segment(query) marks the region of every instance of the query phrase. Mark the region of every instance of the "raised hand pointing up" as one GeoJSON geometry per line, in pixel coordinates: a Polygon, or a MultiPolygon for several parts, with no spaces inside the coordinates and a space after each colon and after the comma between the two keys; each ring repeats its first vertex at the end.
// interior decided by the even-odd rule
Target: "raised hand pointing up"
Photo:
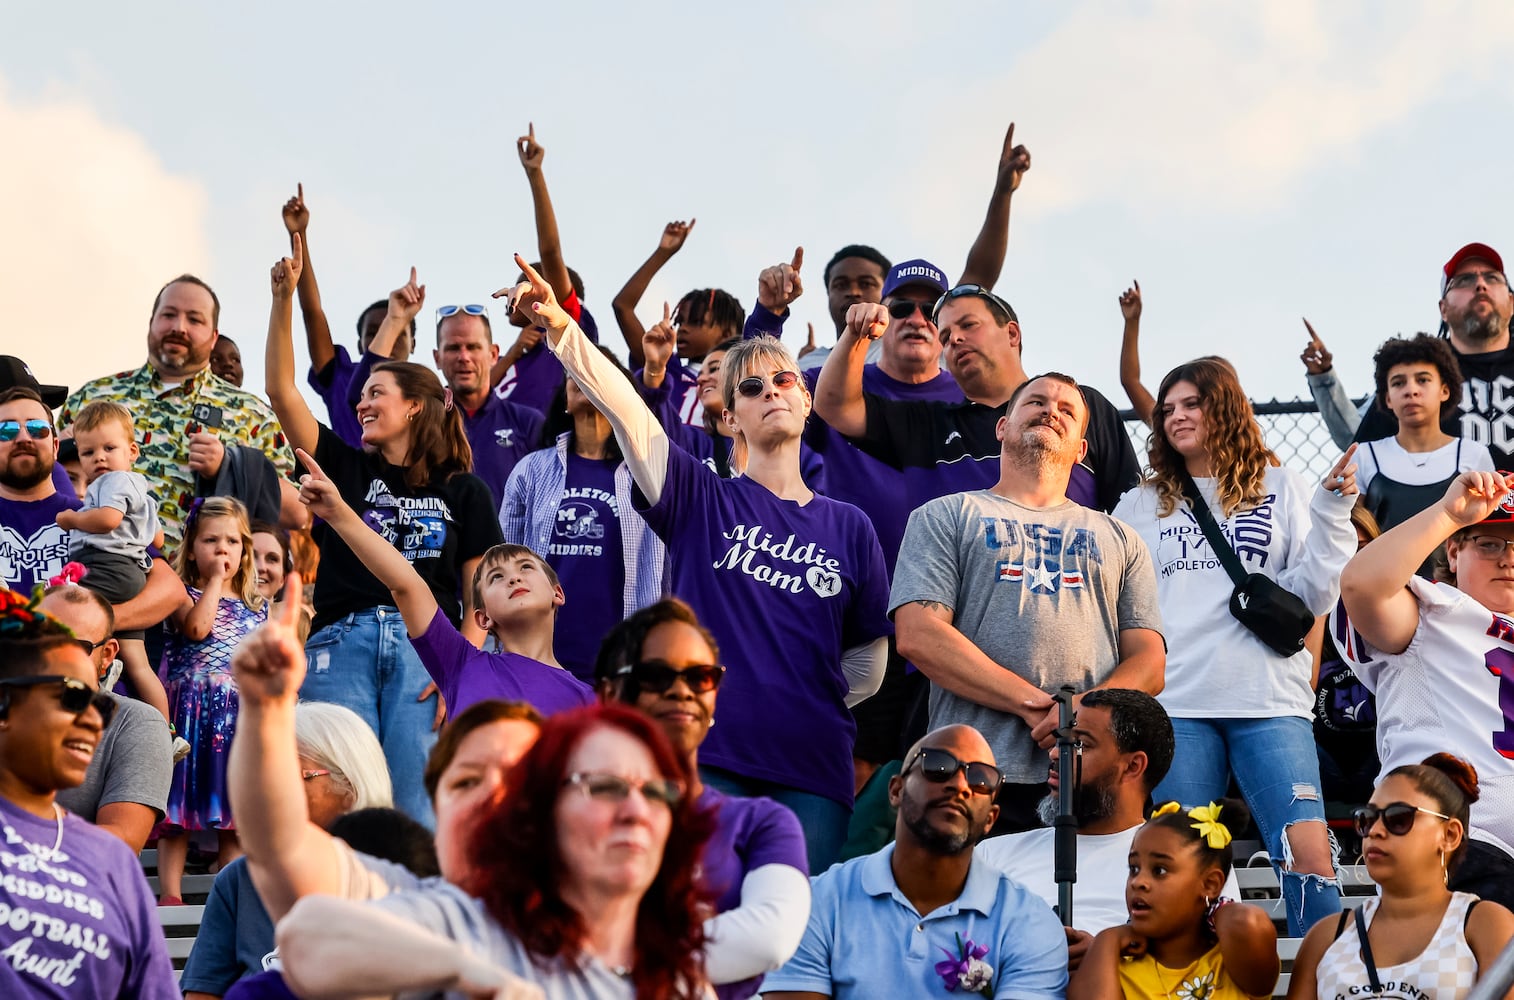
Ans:
{"type": "Polygon", "coordinates": [[[803,294],[802,281],[799,274],[803,261],[803,247],[796,247],[791,263],[782,263],[766,268],[759,275],[757,298],[759,304],[775,314],[782,314],[792,302],[803,294]]]}
{"type": "Polygon", "coordinates": [[[522,165],[527,171],[540,170],[544,160],[545,149],[537,142],[534,131],[534,123],[528,123],[528,134],[517,138],[517,150],[522,165]]]}

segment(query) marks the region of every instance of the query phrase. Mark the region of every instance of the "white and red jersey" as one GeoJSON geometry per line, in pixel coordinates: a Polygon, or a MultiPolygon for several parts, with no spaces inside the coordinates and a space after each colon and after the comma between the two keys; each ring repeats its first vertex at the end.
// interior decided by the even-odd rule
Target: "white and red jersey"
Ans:
{"type": "Polygon", "coordinates": [[[1514,619],[1495,613],[1448,584],[1434,584],[1415,576],[1408,585],[1419,606],[1419,625],[1405,651],[1389,655],[1366,644],[1339,608],[1331,615],[1330,628],[1336,647],[1365,685],[1375,692],[1377,704],[1377,744],[1384,774],[1398,766],[1419,763],[1436,752],[1449,752],[1468,760],[1478,772],[1480,800],[1471,807],[1472,835],[1514,854],[1514,697],[1514,619]]]}

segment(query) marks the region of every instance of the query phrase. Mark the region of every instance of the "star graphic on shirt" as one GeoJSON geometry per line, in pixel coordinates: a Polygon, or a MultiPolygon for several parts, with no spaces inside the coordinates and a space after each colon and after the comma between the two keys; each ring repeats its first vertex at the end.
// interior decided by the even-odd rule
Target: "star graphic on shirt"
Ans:
{"type": "Polygon", "coordinates": [[[1027,572],[1030,577],[1031,588],[1049,591],[1055,591],[1054,574],[1049,571],[1044,563],[1039,563],[1032,567],[1027,567],[1027,572]]]}

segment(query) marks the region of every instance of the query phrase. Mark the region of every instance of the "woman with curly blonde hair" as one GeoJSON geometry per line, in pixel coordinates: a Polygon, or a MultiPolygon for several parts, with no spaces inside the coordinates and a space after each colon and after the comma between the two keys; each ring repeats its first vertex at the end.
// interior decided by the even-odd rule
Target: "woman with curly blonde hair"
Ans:
{"type": "Polygon", "coordinates": [[[1357,547],[1350,516],[1357,489],[1350,450],[1336,463],[1321,486],[1313,489],[1300,474],[1283,467],[1267,445],[1234,368],[1224,359],[1206,356],[1173,369],[1161,382],[1148,452],[1150,468],[1146,481],[1123,497],[1113,514],[1139,531],[1153,555],[1168,651],[1165,688],[1159,699],[1172,718],[1177,752],[1169,773],[1154,793],[1156,799],[1201,805],[1224,796],[1232,773],[1249,806],[1280,876],[1288,908],[1289,936],[1299,936],[1318,918],[1340,909],[1312,726],[1311,656],[1305,649],[1287,656],[1274,651],[1233,617],[1228,607],[1234,585],[1203,533],[1188,496],[1200,496],[1246,571],[1265,575],[1301,599],[1315,615],[1324,615],[1336,604],[1340,571],[1357,547]]]}

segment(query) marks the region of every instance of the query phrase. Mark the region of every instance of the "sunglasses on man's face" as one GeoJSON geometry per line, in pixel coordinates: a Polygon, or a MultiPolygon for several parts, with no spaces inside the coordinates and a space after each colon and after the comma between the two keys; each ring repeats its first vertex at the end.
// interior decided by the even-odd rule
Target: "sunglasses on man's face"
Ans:
{"type": "Polygon", "coordinates": [[[887,308],[890,316],[894,319],[899,320],[908,319],[918,310],[922,318],[927,322],[932,322],[932,304],[928,302],[919,302],[907,299],[896,299],[888,304],[887,308]]]}
{"type": "Polygon", "coordinates": [[[64,711],[80,716],[92,705],[101,716],[102,726],[108,726],[116,708],[116,702],[106,694],[76,679],[59,675],[32,675],[12,678],[0,678],[0,687],[35,687],[55,684],[60,686],[59,701],[64,711]]]}
{"type": "Polygon", "coordinates": [[[993,765],[983,762],[963,762],[946,750],[934,748],[922,748],[910,763],[919,763],[921,773],[929,782],[941,784],[948,782],[959,772],[964,774],[969,789],[975,794],[991,795],[995,794],[1002,780],[1001,772],[993,765]]]}
{"type": "Polygon", "coordinates": [[[800,380],[799,374],[792,371],[780,371],[772,375],[769,380],[759,376],[752,376],[742,379],[736,387],[739,394],[748,398],[756,398],[763,393],[766,385],[770,382],[775,391],[787,390],[798,384],[800,380]]]}
{"type": "Polygon", "coordinates": [[[626,677],[641,691],[664,695],[680,679],[693,694],[702,694],[715,690],[719,686],[725,672],[724,666],[697,664],[677,669],[662,660],[647,660],[624,666],[617,672],[617,676],[626,677]]]}
{"type": "Polygon", "coordinates": [[[35,440],[45,440],[53,436],[53,427],[48,421],[37,419],[31,419],[23,422],[13,419],[0,421],[0,442],[10,442],[17,439],[23,427],[28,436],[35,440]]]}
{"type": "Polygon", "coordinates": [[[1386,832],[1391,835],[1400,836],[1407,834],[1412,828],[1419,812],[1443,820],[1450,820],[1449,816],[1404,802],[1396,802],[1380,808],[1370,805],[1362,806],[1353,810],[1352,816],[1355,829],[1360,837],[1368,837],[1372,828],[1380,819],[1386,832]]]}

